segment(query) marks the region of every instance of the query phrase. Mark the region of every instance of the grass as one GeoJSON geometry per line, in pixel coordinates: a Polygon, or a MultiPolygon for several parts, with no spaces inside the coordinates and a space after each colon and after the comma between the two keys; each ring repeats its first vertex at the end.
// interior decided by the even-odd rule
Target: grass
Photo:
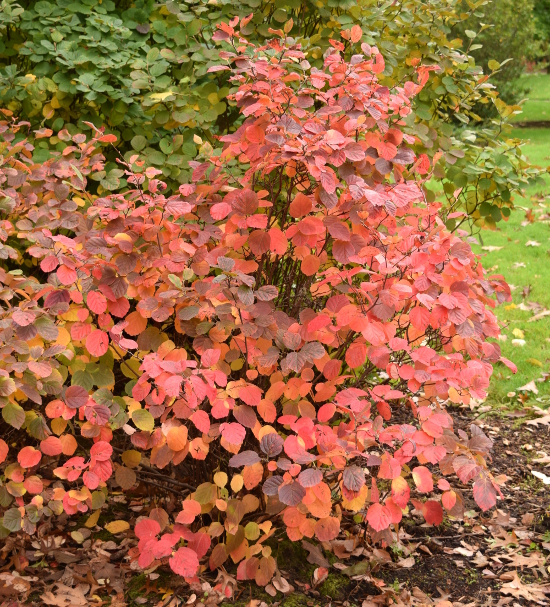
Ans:
{"type": "Polygon", "coordinates": [[[527,100],[523,105],[523,112],[514,118],[514,121],[519,122],[544,121],[550,121],[550,74],[535,73],[526,74],[518,80],[521,87],[527,89],[526,96],[527,100]]]}
{"type": "MultiPolygon", "coordinates": [[[[536,396],[544,407],[550,405],[550,381],[536,382],[544,373],[550,372],[550,315],[534,322],[528,322],[536,312],[525,308],[539,303],[541,309],[550,309],[550,187],[531,187],[514,201],[516,208],[507,222],[500,222],[496,231],[484,230],[479,234],[480,245],[475,247],[476,252],[484,255],[483,264],[491,273],[502,274],[513,288],[513,304],[503,304],[495,310],[500,322],[506,326],[503,332],[506,341],[500,341],[503,355],[513,361],[518,367],[518,373],[514,375],[502,364],[496,364],[490,388],[488,403],[506,402],[508,394],[534,380],[539,392],[536,396]],[[498,247],[488,250],[484,247],[498,247]]],[[[517,120],[532,121],[550,120],[550,74],[528,74],[521,79],[521,84],[530,88],[529,99],[524,105],[525,111],[517,120]]],[[[550,128],[516,128],[512,136],[528,140],[524,152],[533,164],[543,167],[550,165],[550,128]]],[[[550,177],[545,181],[550,186],[550,177]]]]}

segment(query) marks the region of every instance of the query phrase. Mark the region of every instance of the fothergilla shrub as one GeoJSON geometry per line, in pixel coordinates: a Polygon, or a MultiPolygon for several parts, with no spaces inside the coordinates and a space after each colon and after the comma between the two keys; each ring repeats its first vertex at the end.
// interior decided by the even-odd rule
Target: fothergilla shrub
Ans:
{"type": "Polygon", "coordinates": [[[32,532],[52,515],[89,513],[95,522],[111,487],[132,490],[144,465],[176,480],[183,499],[171,516],[157,508],[136,521],[138,566],[149,569],[164,561],[191,584],[202,572],[237,563],[237,578],[266,585],[277,570],[268,540],[281,527],[294,542],[306,536],[326,543],[357,523],[371,540],[392,544],[395,527],[412,507],[430,524],[439,526],[446,514],[461,519],[465,501],[450,476],[473,485],[473,498],[483,510],[494,507],[502,480],[493,478],[485,463],[492,443],[475,425],[470,436],[455,431],[444,402],[464,403],[485,397],[494,362],[504,362],[496,343],[499,327],[491,308],[511,295],[502,277],[488,277],[465,239],[448,232],[438,216],[438,205],[426,202],[422,186],[432,173],[427,156],[415,153],[414,125],[407,122],[411,101],[428,81],[431,67],[418,66],[416,79],[390,90],[379,82],[385,63],[377,48],[357,44],[362,33],[353,28],[332,44],[322,70],[311,68],[299,47],[281,31],[265,46],[257,49],[238,34],[238,19],[221,26],[215,38],[225,49],[219,54],[231,72],[243,121],[234,133],[220,138],[223,146],[193,165],[193,181],[170,195],[155,169],[141,171],[138,156],[119,161],[127,187],[110,195],[93,194],[86,176],[105,167],[100,147],[116,138],[98,132],[90,142],[82,135],[58,134],[59,154],[42,163],[33,162],[33,146],[20,134],[25,125],[4,121],[0,179],[3,245],[0,394],[3,422],[11,427],[0,444],[2,532],[32,532]],[[48,479],[41,472],[46,466],[54,472],[48,479]]]}

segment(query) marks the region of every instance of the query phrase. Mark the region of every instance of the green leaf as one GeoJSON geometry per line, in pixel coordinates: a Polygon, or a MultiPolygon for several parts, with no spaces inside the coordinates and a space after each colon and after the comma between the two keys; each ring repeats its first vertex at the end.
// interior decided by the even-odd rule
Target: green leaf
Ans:
{"type": "Polygon", "coordinates": [[[12,508],[5,512],[2,523],[3,527],[7,529],[12,532],[17,532],[21,530],[22,524],[22,520],[21,513],[18,508],[12,508]]]}
{"type": "Polygon", "coordinates": [[[22,407],[15,403],[9,402],[2,410],[2,416],[5,422],[17,429],[20,429],[25,421],[25,412],[22,407]]]}
{"type": "Polygon", "coordinates": [[[138,429],[145,431],[152,432],[154,428],[154,418],[148,410],[144,409],[138,409],[133,411],[131,415],[132,420],[138,429]]]}

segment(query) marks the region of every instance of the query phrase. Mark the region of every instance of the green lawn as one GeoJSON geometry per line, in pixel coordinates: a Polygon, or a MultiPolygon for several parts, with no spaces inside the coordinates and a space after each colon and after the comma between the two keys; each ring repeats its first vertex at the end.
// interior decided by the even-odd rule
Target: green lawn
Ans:
{"type": "MultiPolygon", "coordinates": [[[[515,199],[516,208],[507,222],[499,222],[497,231],[483,230],[480,234],[480,245],[474,249],[484,256],[483,265],[494,273],[503,274],[513,289],[513,305],[507,304],[497,307],[497,316],[506,326],[503,333],[507,340],[500,342],[503,355],[514,361],[518,368],[518,373],[513,375],[501,364],[496,365],[490,391],[489,402],[501,402],[508,400],[506,394],[534,380],[539,392],[536,396],[547,407],[550,403],[550,380],[543,383],[535,381],[550,371],[550,315],[533,322],[528,322],[536,313],[550,308],[550,188],[531,187],[523,197],[515,199]],[[525,213],[531,209],[533,221],[529,222],[525,213]],[[483,247],[500,247],[491,250],[483,247]]],[[[550,165],[550,129],[532,128],[514,129],[514,136],[529,140],[525,150],[531,163],[544,167],[550,165]]],[[[548,90],[550,109],[550,75],[544,79],[548,90]]],[[[536,94],[542,94],[542,86],[536,89],[536,94]]],[[[550,187],[550,179],[546,180],[550,187]]]]}
{"type": "Polygon", "coordinates": [[[515,122],[542,121],[550,121],[550,74],[535,73],[526,74],[518,80],[519,85],[528,90],[524,97],[528,100],[523,104],[523,112],[514,118],[515,122]]]}

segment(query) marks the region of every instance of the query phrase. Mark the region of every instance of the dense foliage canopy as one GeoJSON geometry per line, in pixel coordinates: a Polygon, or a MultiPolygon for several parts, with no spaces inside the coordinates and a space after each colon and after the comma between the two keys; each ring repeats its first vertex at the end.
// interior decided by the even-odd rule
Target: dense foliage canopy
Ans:
{"type": "MultiPolygon", "coordinates": [[[[414,100],[407,122],[416,129],[415,151],[437,159],[432,182],[444,190],[447,210],[465,210],[479,222],[491,225],[508,217],[513,195],[535,174],[522,155],[521,142],[510,138],[507,121],[515,110],[502,102],[490,81],[499,75],[501,55],[491,62],[483,55],[484,74],[474,58],[480,46],[466,35],[459,37],[453,29],[487,7],[487,0],[431,0],[427,1],[330,0],[326,2],[307,0],[273,0],[160,2],[139,0],[135,3],[92,0],[23,1],[3,0],[0,16],[0,106],[11,110],[21,119],[56,130],[68,129],[71,134],[90,131],[87,122],[106,127],[118,137],[118,147],[128,159],[138,151],[148,165],[158,168],[171,191],[190,178],[188,164],[200,150],[194,136],[213,144],[215,135],[234,130],[240,119],[235,103],[227,97],[233,89],[224,72],[207,72],[218,60],[218,43],[214,37],[216,25],[236,16],[243,17],[255,11],[244,32],[254,41],[261,44],[271,29],[293,21],[289,34],[301,42],[313,67],[321,67],[330,39],[358,24],[364,42],[378,47],[386,60],[381,82],[390,88],[412,77],[418,64],[440,65],[441,69],[414,100]],[[494,105],[497,118],[482,129],[473,129],[479,107],[494,105]]],[[[99,176],[98,192],[115,191],[125,183],[114,153],[108,153],[104,172],[99,176]]],[[[34,152],[35,160],[46,160],[51,149],[60,148],[56,139],[39,141],[34,152]]],[[[521,45],[523,32],[513,38],[521,45]]],[[[489,38],[494,28],[481,34],[489,38]]]]}
{"type": "Polygon", "coordinates": [[[190,181],[173,191],[160,178],[163,172],[142,162],[138,155],[117,159],[124,192],[90,191],[90,179],[105,172],[105,160],[119,139],[88,124],[94,137],[43,128],[25,135],[29,125],[3,114],[0,177],[3,245],[0,395],[3,423],[10,428],[0,446],[4,470],[0,489],[1,533],[32,532],[52,515],[86,513],[94,525],[111,487],[131,491],[143,466],[175,471],[184,500],[172,519],[159,507],[137,521],[138,565],[150,569],[168,558],[171,568],[191,583],[206,568],[217,569],[230,559],[238,565],[238,578],[266,585],[277,569],[267,541],[282,523],[289,538],[334,539],[347,525],[360,523],[374,541],[392,542],[392,529],[413,506],[433,526],[441,523],[445,514],[461,519],[465,501],[445,477],[457,474],[483,510],[494,507],[503,479],[493,477],[485,462],[492,442],[474,425],[471,436],[453,430],[444,402],[466,403],[485,396],[494,363],[513,365],[499,354],[497,320],[490,308],[511,295],[501,276],[487,276],[461,230],[450,233],[439,216],[440,206],[426,197],[424,186],[450,152],[440,148],[432,157],[414,151],[425,132],[412,120],[414,103],[446,69],[415,60],[407,77],[386,87],[387,62],[382,50],[366,42],[359,24],[331,39],[320,66],[313,66],[293,37],[291,20],[266,45],[256,46],[246,39],[250,18],[221,23],[211,39],[224,48],[208,73],[230,75],[231,104],[241,113],[238,130],[220,137],[223,148],[202,146],[203,161],[192,161],[190,181]],[[42,161],[33,142],[52,141],[57,151],[42,161]]]}

